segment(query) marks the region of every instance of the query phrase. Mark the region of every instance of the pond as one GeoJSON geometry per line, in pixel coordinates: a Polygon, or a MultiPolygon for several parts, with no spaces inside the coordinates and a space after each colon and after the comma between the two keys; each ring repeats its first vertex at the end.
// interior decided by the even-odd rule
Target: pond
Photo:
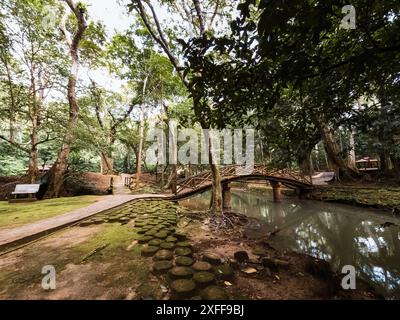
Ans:
{"type": "MultiPolygon", "coordinates": [[[[370,283],[380,293],[388,299],[400,299],[400,218],[379,210],[369,209],[343,204],[322,202],[310,200],[301,200],[296,197],[285,197],[281,204],[273,203],[271,193],[267,191],[260,192],[232,190],[232,211],[245,214],[249,217],[258,218],[251,225],[251,234],[260,237],[273,230],[279,229],[278,233],[271,237],[269,243],[275,248],[283,251],[288,250],[305,253],[329,261],[334,270],[340,270],[345,265],[353,265],[356,269],[359,277],[370,283]]],[[[194,210],[207,210],[210,196],[209,191],[188,200],[182,201],[181,204],[194,210]]]]}

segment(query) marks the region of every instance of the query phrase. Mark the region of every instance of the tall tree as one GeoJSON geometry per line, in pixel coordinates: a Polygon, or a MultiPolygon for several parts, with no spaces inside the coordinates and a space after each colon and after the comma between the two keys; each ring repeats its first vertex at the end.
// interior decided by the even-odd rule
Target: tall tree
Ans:
{"type": "Polygon", "coordinates": [[[65,0],[65,11],[60,26],[60,28],[63,34],[68,47],[72,63],[69,76],[67,88],[67,96],[69,104],[69,117],[64,136],[62,146],[57,158],[56,162],[53,166],[51,171],[50,189],[51,195],[57,197],[59,196],[63,185],[64,175],[68,166],[68,159],[74,139],[74,131],[78,122],[79,112],[79,107],[76,94],[76,87],[80,62],[79,57],[79,46],[83,38],[85,31],[88,27],[87,22],[87,10],[84,4],[80,2],[78,3],[72,0],[65,0]],[[75,18],[75,29],[73,34],[68,30],[67,23],[68,15],[69,9],[75,18]]]}

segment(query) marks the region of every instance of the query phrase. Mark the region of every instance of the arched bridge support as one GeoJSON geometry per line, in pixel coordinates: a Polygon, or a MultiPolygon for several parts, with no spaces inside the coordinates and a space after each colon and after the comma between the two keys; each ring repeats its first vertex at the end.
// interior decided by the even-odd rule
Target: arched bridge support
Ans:
{"type": "Polygon", "coordinates": [[[279,203],[282,202],[282,197],[281,186],[280,182],[274,181],[270,181],[271,187],[272,185],[273,193],[273,200],[275,203],[279,203]]]}

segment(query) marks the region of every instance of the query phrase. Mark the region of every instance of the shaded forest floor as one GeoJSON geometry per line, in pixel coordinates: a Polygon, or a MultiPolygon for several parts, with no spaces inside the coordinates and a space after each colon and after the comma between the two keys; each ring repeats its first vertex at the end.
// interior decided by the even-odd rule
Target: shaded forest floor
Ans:
{"type": "Polygon", "coordinates": [[[243,220],[233,229],[216,228],[215,220],[206,214],[193,213],[169,201],[149,201],[139,200],[106,212],[100,213],[76,226],[68,228],[2,256],[0,260],[0,299],[173,299],[182,297],[173,285],[171,277],[167,272],[173,265],[186,264],[189,275],[173,275],[195,283],[195,288],[183,297],[191,299],[214,299],[223,297],[233,299],[370,299],[379,298],[373,291],[361,282],[357,282],[357,290],[345,291],[340,288],[340,276],[332,273],[327,263],[302,254],[278,252],[269,246],[267,241],[254,241],[245,237],[243,220]],[[53,265],[56,270],[56,289],[47,291],[41,287],[42,276],[41,271],[45,265],[53,265]],[[171,264],[164,271],[156,270],[156,263],[160,257],[171,264]],[[209,278],[192,274],[199,265],[207,269],[209,278]],[[157,233],[148,232],[156,228],[157,233]]]}

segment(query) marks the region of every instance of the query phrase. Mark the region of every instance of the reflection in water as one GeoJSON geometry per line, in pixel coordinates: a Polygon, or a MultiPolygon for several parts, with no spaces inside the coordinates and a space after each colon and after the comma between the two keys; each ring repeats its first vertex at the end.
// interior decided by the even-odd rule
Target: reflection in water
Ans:
{"type": "MultiPolygon", "coordinates": [[[[241,192],[232,190],[232,210],[263,221],[269,231],[276,227],[281,230],[271,239],[271,245],[281,250],[291,250],[306,253],[330,262],[334,270],[341,270],[342,266],[347,264],[354,265],[360,277],[369,282],[382,294],[389,298],[400,298],[400,218],[379,211],[340,204],[336,204],[287,198],[280,204],[272,203],[272,197],[269,193],[241,192]],[[394,223],[385,227],[381,225],[386,222],[394,223]]],[[[181,202],[181,203],[195,210],[203,210],[208,207],[209,199],[209,192],[181,202]]]]}

